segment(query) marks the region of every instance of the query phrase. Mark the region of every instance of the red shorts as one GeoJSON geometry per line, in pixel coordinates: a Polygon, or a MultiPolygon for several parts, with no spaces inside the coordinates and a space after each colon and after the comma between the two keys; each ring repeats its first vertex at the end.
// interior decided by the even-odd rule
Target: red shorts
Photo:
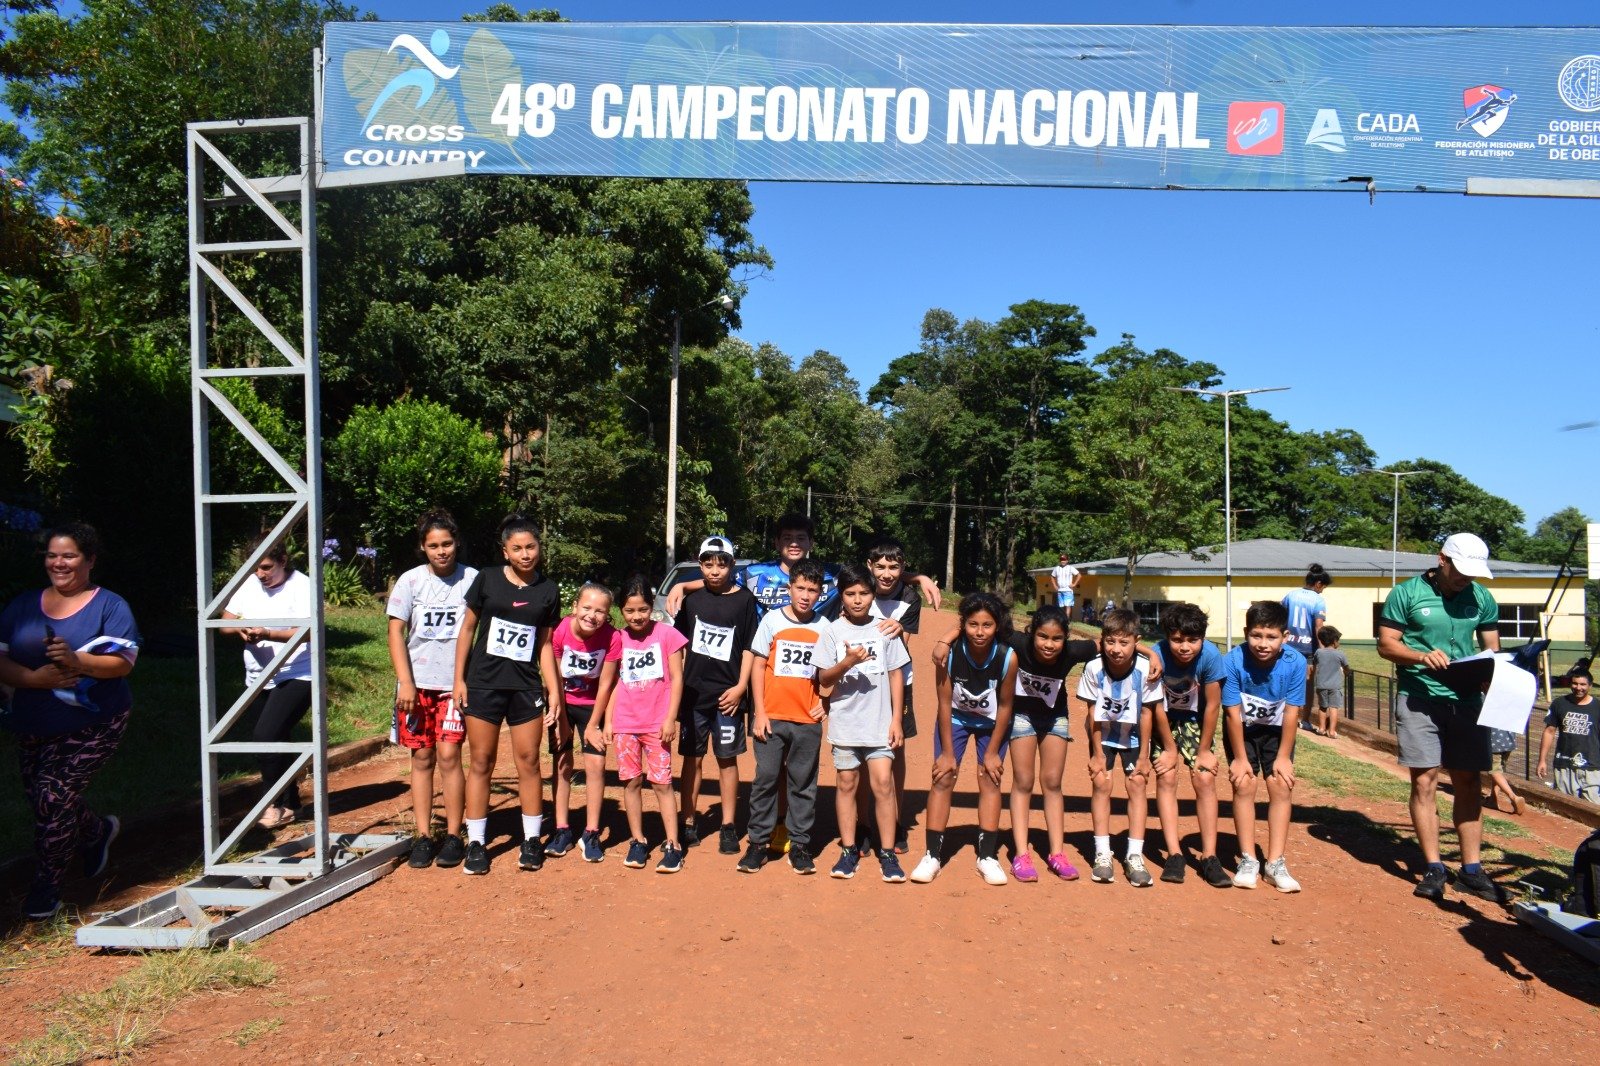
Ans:
{"type": "Polygon", "coordinates": [[[419,689],[414,710],[410,716],[397,714],[399,744],[413,750],[433,748],[438,742],[460,744],[465,736],[463,719],[453,702],[452,692],[419,689]]]}
{"type": "Polygon", "coordinates": [[[667,745],[663,744],[658,732],[644,733],[613,733],[613,741],[616,753],[619,780],[626,782],[643,775],[654,785],[671,784],[671,752],[667,745]]]}

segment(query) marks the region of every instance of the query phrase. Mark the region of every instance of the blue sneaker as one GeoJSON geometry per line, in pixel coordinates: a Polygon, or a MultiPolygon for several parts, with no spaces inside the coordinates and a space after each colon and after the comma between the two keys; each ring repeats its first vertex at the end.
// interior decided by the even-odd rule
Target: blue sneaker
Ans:
{"type": "Polygon", "coordinates": [[[860,859],[860,851],[858,847],[852,845],[844,848],[839,858],[830,871],[831,877],[841,879],[850,879],[855,876],[860,859]]]}
{"type": "Polygon", "coordinates": [[[656,867],[656,872],[663,874],[675,873],[683,869],[684,859],[684,852],[682,848],[669,843],[663,846],[661,857],[656,867]]]}
{"type": "Polygon", "coordinates": [[[600,843],[599,830],[586,830],[582,833],[581,840],[582,854],[585,862],[598,863],[604,860],[604,852],[600,843]]]}
{"type": "Polygon", "coordinates": [[[551,857],[562,857],[573,849],[576,839],[570,827],[563,826],[555,829],[545,846],[544,852],[551,857]]]}
{"type": "Polygon", "coordinates": [[[906,875],[894,850],[890,849],[884,849],[879,852],[879,858],[883,882],[891,883],[902,883],[906,881],[906,875]]]}
{"type": "Polygon", "coordinates": [[[635,839],[630,841],[627,853],[623,861],[625,867],[633,869],[641,869],[645,867],[650,852],[650,848],[647,842],[635,839]]]}
{"type": "Polygon", "coordinates": [[[88,878],[98,877],[107,868],[111,845],[120,833],[120,821],[114,814],[101,819],[101,829],[94,839],[84,844],[82,848],[83,868],[84,876],[88,878]]]}

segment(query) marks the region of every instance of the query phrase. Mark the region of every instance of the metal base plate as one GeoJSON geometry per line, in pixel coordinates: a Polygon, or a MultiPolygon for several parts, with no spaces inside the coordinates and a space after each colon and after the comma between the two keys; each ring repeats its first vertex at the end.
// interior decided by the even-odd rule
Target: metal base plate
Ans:
{"type": "Polygon", "coordinates": [[[332,868],[325,873],[315,870],[304,856],[314,850],[315,839],[307,835],[224,868],[225,872],[209,874],[108,915],[77,930],[76,941],[80,946],[125,949],[184,949],[254,941],[388,874],[407,854],[411,841],[405,836],[343,834],[330,841],[332,868]]]}
{"type": "Polygon", "coordinates": [[[1518,920],[1530,926],[1570,950],[1600,966],[1600,920],[1567,913],[1551,903],[1531,902],[1517,904],[1513,909],[1518,920]]]}

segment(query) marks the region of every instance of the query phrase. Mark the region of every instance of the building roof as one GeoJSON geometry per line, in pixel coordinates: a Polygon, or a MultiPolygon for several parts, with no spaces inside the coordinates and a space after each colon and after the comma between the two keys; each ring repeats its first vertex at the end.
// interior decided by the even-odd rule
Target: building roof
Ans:
{"type": "MultiPolygon", "coordinates": [[[[1234,542],[1231,550],[1233,574],[1281,577],[1301,581],[1312,562],[1321,564],[1333,577],[1365,578],[1390,574],[1392,557],[1401,575],[1411,576],[1434,566],[1438,555],[1402,552],[1393,558],[1389,549],[1373,549],[1262,538],[1234,542]]],[[[1225,574],[1224,545],[1216,544],[1184,552],[1158,552],[1140,556],[1135,571],[1142,575],[1199,576],[1225,574]]],[[[1491,560],[1491,570],[1498,576],[1554,580],[1560,569],[1552,565],[1491,560]]],[[[1119,574],[1126,568],[1126,557],[1073,563],[1085,576],[1119,574]]],[[[1049,566],[1030,570],[1031,574],[1048,574],[1049,566]]]]}

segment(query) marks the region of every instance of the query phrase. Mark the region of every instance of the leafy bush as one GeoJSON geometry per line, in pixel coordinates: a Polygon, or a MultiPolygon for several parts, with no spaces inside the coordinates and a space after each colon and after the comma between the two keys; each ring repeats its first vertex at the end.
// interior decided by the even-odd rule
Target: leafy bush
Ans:
{"type": "Polygon", "coordinates": [[[433,506],[451,510],[469,540],[485,535],[506,505],[500,490],[501,456],[497,442],[469,421],[435,402],[403,399],[385,408],[357,407],[328,449],[327,476],[337,492],[340,509],[350,516],[392,572],[417,555],[415,529],[420,513],[433,506]]]}
{"type": "Polygon", "coordinates": [[[366,586],[358,566],[337,561],[324,563],[323,580],[324,600],[327,605],[337,607],[371,607],[374,595],[366,586]]]}

